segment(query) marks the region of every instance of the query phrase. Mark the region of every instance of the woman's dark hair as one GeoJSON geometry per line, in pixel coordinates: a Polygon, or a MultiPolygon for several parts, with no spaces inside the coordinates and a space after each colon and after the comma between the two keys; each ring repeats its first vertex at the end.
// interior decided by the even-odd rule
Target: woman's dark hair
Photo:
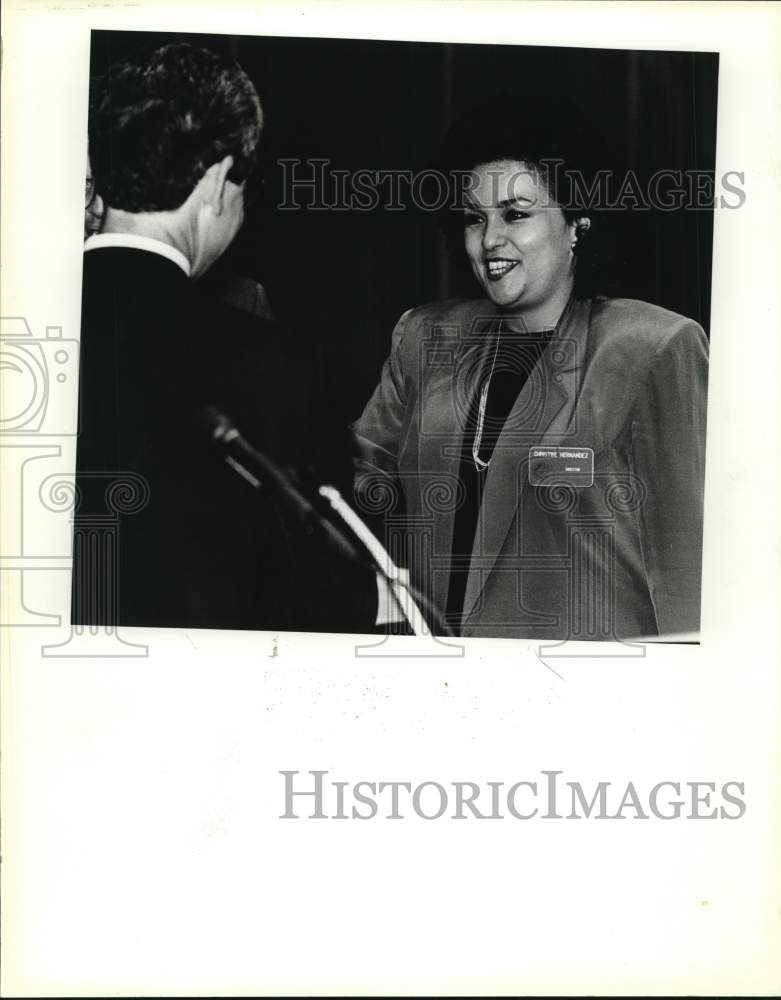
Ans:
{"type": "Polygon", "coordinates": [[[144,60],[118,62],[102,78],[92,81],[89,128],[89,152],[96,189],[109,206],[133,212],[174,210],[184,202],[210,166],[231,154],[235,160],[228,178],[240,184],[253,170],[263,121],[260,103],[253,84],[237,63],[183,42],[158,48],[144,60]]]}
{"type": "MultiPolygon", "coordinates": [[[[600,146],[595,141],[593,127],[570,102],[542,93],[527,93],[526,95],[504,94],[471,110],[456,120],[442,141],[437,158],[437,169],[447,180],[449,191],[448,205],[439,215],[439,221],[451,249],[463,248],[463,211],[469,176],[476,166],[501,161],[519,162],[543,185],[551,199],[559,205],[568,223],[584,217],[595,219],[600,207],[595,197],[597,190],[594,157],[600,146]]],[[[592,229],[580,231],[577,243],[576,295],[593,294],[597,282],[596,248],[600,241],[592,229]]]]}

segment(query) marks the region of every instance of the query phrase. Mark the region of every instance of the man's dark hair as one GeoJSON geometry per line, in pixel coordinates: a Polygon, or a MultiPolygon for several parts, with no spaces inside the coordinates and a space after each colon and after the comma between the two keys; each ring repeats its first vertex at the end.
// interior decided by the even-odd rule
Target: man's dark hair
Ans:
{"type": "Polygon", "coordinates": [[[185,42],[160,47],[145,59],[124,61],[112,66],[101,79],[92,81],[89,129],[89,153],[96,190],[108,206],[131,212],[164,211],[180,207],[210,166],[231,154],[235,160],[228,178],[240,184],[253,170],[263,121],[260,103],[253,84],[237,63],[185,42]]]}

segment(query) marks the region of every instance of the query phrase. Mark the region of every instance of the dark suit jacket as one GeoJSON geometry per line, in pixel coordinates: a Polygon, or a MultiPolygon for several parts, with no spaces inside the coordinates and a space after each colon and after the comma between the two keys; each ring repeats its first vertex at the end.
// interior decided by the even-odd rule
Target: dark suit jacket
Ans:
{"type": "MultiPolygon", "coordinates": [[[[355,630],[370,623],[371,612],[337,590],[343,573],[345,588],[356,584],[350,569],[334,565],[329,552],[311,552],[265,491],[256,492],[215,452],[197,416],[208,403],[226,412],[250,441],[281,463],[296,460],[297,439],[308,429],[303,406],[310,392],[299,359],[287,359],[272,326],[224,305],[190,281],[176,264],[156,254],[125,248],[101,248],[85,252],[81,335],[79,439],[77,445],[77,484],[82,498],[75,514],[73,623],[258,629],[355,630]]],[[[358,592],[372,595],[373,579],[363,579],[358,592]]]]}
{"type": "MultiPolygon", "coordinates": [[[[625,638],[693,632],[699,628],[702,521],[706,415],[707,343],[701,327],[686,318],[637,300],[571,301],[549,345],[513,406],[498,440],[487,474],[466,587],[464,635],[591,639],[625,638]],[[552,473],[529,456],[538,448],[594,449],[593,478],[552,473]]],[[[447,597],[454,516],[459,500],[459,461],[465,417],[493,351],[498,310],[487,301],[453,301],[410,310],[399,320],[380,382],[355,427],[362,450],[355,502],[366,511],[385,513],[386,540],[407,558],[415,583],[443,608],[447,597]]]]}

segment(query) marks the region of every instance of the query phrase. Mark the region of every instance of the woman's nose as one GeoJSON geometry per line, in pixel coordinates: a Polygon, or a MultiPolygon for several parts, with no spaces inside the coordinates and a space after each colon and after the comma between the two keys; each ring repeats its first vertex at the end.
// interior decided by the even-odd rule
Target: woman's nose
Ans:
{"type": "Polygon", "coordinates": [[[502,220],[487,220],[483,234],[483,248],[488,251],[502,245],[505,240],[504,227],[502,220]]]}

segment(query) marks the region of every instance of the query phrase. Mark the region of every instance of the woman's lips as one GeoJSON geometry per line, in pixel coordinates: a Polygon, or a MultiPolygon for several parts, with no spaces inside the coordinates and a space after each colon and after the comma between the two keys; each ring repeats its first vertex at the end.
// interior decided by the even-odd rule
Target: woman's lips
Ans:
{"type": "Polygon", "coordinates": [[[518,261],[507,259],[492,259],[485,262],[486,273],[488,280],[494,282],[500,280],[513,269],[517,266],[518,261]]]}

